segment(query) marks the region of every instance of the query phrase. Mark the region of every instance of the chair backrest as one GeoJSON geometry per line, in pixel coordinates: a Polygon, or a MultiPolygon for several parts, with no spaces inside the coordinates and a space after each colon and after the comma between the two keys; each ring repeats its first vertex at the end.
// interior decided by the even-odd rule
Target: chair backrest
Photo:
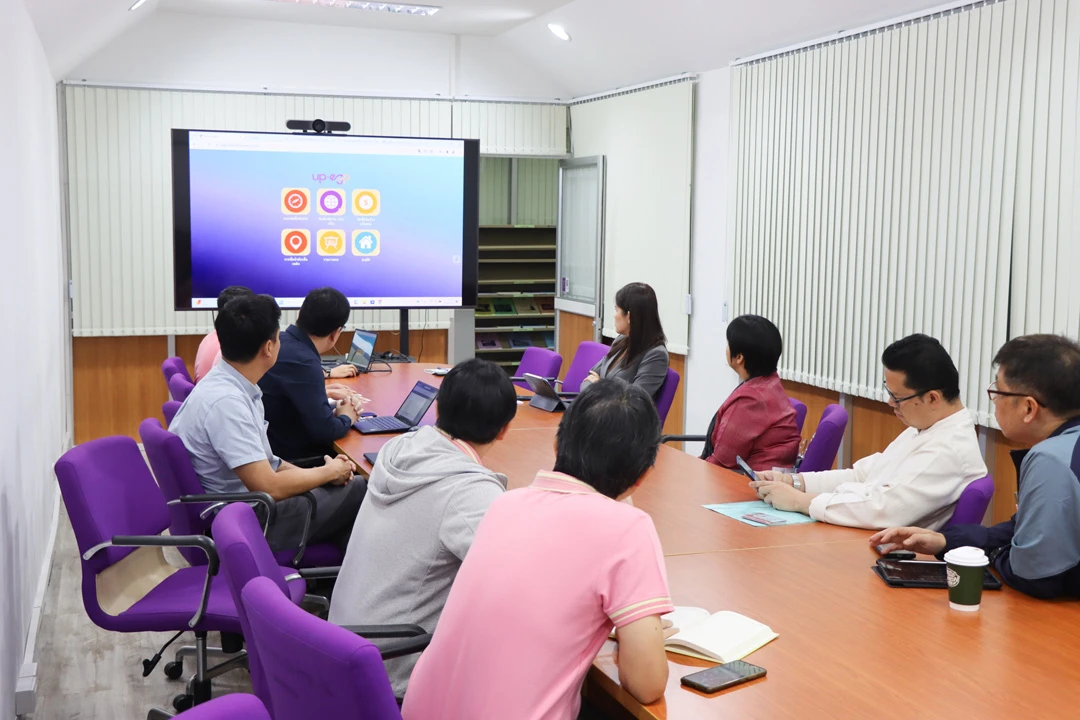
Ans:
{"type": "Polygon", "coordinates": [[[981,524],[994,494],[994,485],[992,475],[987,475],[968,484],[963,490],[950,520],[946,523],[945,527],[967,524],[981,524]]]}
{"type": "Polygon", "coordinates": [[[161,369],[166,382],[175,374],[179,374],[187,380],[192,383],[194,382],[182,358],[174,356],[167,359],[162,363],[161,369]]]}
{"type": "Polygon", "coordinates": [[[796,422],[798,431],[801,433],[804,426],[807,413],[807,406],[799,400],[789,397],[789,401],[796,414],[796,422]]]}
{"type": "Polygon", "coordinates": [[[270,716],[262,702],[254,695],[242,693],[235,693],[217,698],[184,711],[185,720],[271,720],[270,716]]]}
{"type": "Polygon", "coordinates": [[[579,344],[565,377],[562,387],[563,392],[574,393],[581,391],[581,382],[585,379],[592,368],[609,352],[610,348],[602,343],[590,341],[584,341],[579,344]]]}
{"type": "MultiPolygon", "coordinates": [[[[175,501],[182,496],[202,494],[206,492],[194,470],[187,450],[179,437],[162,428],[158,420],[149,417],[140,424],[139,431],[146,455],[162,494],[167,502],[175,501]]],[[[210,521],[201,518],[199,514],[208,507],[204,504],[183,504],[177,503],[169,506],[170,523],[169,528],[171,535],[204,535],[210,526],[210,521]]],[[[206,554],[197,548],[180,548],[181,555],[193,566],[203,566],[207,564],[206,554]]]]}
{"type": "Polygon", "coordinates": [[[79,445],[66,452],[55,464],[55,470],[63,499],[77,542],[82,566],[82,589],[84,606],[92,621],[103,627],[109,626],[110,617],[99,606],[96,585],[96,575],[134,552],[135,548],[106,548],[87,560],[81,558],[87,551],[117,535],[158,535],[168,527],[169,517],[164,499],[135,441],[125,435],[97,439],[79,445]]]}
{"type": "Polygon", "coordinates": [[[368,641],[344,629],[311,615],[293,604],[269,580],[258,578],[248,583],[242,591],[242,601],[251,633],[247,635],[249,651],[253,643],[262,661],[263,671],[273,702],[272,712],[275,720],[307,720],[311,718],[334,718],[338,720],[400,720],[401,716],[378,649],[368,641]]]}
{"type": "Polygon", "coordinates": [[[663,427],[675,396],[680,380],[680,376],[678,372],[669,367],[664,381],[657,392],[656,399],[656,404],[657,410],[660,420],[661,427],[663,427]]]}
{"type": "MultiPolygon", "coordinates": [[[[254,578],[265,577],[276,586],[278,593],[286,599],[288,591],[282,572],[261,529],[259,522],[252,508],[244,503],[232,503],[217,513],[212,525],[212,530],[222,570],[237,610],[244,637],[250,639],[252,635],[241,600],[241,591],[254,578]]],[[[274,709],[262,667],[260,653],[249,645],[248,650],[249,669],[254,692],[275,718],[280,718],[274,709]]]]}
{"type": "MultiPolygon", "coordinates": [[[[520,363],[514,375],[516,377],[520,377],[527,373],[546,378],[557,378],[561,369],[563,360],[561,355],[545,348],[530,347],[525,350],[520,363]]],[[[525,389],[529,388],[527,382],[517,380],[514,384],[525,389]]]]}
{"type": "Polygon", "coordinates": [[[844,408],[837,404],[830,404],[824,410],[816,431],[809,443],[799,469],[803,472],[814,472],[828,470],[832,468],[848,422],[848,415],[844,408]]]}
{"type": "Polygon", "coordinates": [[[168,385],[171,396],[174,401],[182,402],[186,400],[194,388],[194,384],[190,380],[179,373],[176,373],[168,379],[168,385]]]}
{"type": "Polygon", "coordinates": [[[162,411],[165,421],[165,428],[169,427],[171,424],[182,403],[174,400],[168,400],[162,406],[162,411]]]}

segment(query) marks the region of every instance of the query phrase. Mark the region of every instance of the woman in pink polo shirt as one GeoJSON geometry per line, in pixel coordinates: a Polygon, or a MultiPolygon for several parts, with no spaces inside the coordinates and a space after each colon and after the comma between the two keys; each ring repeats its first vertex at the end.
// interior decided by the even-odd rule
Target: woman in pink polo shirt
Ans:
{"type": "Polygon", "coordinates": [[[506,493],[494,501],[483,519],[453,585],[430,646],[420,658],[410,680],[403,707],[404,720],[573,720],[579,712],[581,686],[587,671],[614,626],[619,644],[618,662],[621,686],[645,704],[662,698],[668,673],[661,616],[672,610],[660,544],[649,515],[620,500],[629,495],[655,461],[661,428],[652,400],[645,391],[619,380],[603,380],[586,389],[567,411],[558,429],[555,472],[540,472],[531,486],[506,493]]]}

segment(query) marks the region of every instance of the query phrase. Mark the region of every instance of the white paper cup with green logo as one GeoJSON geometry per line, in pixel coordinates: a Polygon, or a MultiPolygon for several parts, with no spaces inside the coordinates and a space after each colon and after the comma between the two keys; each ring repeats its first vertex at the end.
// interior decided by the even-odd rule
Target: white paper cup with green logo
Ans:
{"type": "Polygon", "coordinates": [[[967,546],[954,549],[945,554],[946,568],[950,607],[956,610],[971,612],[977,611],[980,607],[985,569],[989,563],[986,553],[980,548],[967,546]]]}

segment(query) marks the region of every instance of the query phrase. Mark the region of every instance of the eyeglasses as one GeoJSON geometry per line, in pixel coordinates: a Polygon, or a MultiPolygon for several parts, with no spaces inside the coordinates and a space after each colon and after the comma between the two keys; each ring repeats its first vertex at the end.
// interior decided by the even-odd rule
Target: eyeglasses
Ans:
{"type": "Polygon", "coordinates": [[[986,392],[991,403],[994,402],[995,396],[1004,397],[1024,397],[1031,398],[1037,405],[1044,406],[1044,404],[1037,398],[1027,393],[1011,392],[998,390],[996,386],[996,380],[987,387],[986,392]]]}
{"type": "Polygon", "coordinates": [[[923,395],[931,391],[921,391],[905,397],[898,397],[890,390],[885,381],[882,381],[882,385],[888,395],[894,403],[898,406],[904,402],[914,399],[923,395]]]}

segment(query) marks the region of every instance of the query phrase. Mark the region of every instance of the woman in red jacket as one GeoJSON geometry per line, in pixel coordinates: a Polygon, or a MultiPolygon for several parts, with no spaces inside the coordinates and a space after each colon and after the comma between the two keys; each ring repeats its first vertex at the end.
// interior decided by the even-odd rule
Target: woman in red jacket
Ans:
{"type": "Polygon", "coordinates": [[[739,375],[741,382],[721,406],[712,425],[709,444],[703,457],[712,463],[730,468],[736,467],[736,456],[741,456],[753,470],[770,470],[774,467],[792,468],[797,458],[801,436],[796,424],[796,415],[777,373],[777,365],[782,352],[782,337],[776,326],[766,318],[754,315],[743,315],[734,319],[727,327],[727,357],[729,366],[739,375]]]}

